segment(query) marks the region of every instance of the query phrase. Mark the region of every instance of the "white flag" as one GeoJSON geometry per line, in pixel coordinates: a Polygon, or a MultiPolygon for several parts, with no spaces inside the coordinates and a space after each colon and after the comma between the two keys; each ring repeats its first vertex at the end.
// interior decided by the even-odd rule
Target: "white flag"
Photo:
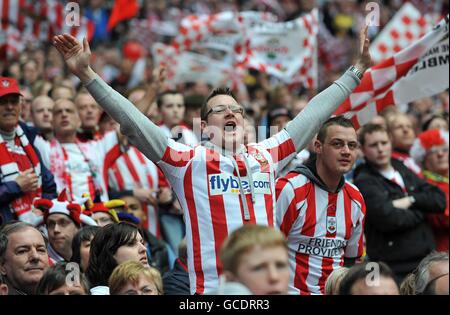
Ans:
{"type": "Polygon", "coordinates": [[[247,33],[248,38],[250,41],[250,55],[248,59],[247,67],[253,68],[270,74],[282,80],[287,83],[291,83],[305,78],[304,82],[311,82],[309,88],[317,87],[317,44],[318,22],[318,13],[316,8],[312,12],[295,20],[281,23],[265,22],[261,22],[250,27],[247,33]]]}

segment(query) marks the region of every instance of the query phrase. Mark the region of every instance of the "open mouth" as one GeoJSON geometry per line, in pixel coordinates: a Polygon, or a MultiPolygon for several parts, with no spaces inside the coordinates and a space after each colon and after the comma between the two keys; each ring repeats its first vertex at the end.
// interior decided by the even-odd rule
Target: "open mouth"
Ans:
{"type": "Polygon", "coordinates": [[[227,132],[232,132],[236,131],[236,123],[234,121],[230,121],[225,124],[224,129],[227,132]]]}

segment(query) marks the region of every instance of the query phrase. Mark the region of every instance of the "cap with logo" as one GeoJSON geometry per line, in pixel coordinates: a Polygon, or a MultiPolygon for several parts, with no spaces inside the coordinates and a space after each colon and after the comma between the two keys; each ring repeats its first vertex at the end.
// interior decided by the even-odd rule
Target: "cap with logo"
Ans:
{"type": "Polygon", "coordinates": [[[16,80],[14,78],[6,77],[0,77],[0,97],[11,94],[15,94],[22,95],[18,84],[16,80]]]}

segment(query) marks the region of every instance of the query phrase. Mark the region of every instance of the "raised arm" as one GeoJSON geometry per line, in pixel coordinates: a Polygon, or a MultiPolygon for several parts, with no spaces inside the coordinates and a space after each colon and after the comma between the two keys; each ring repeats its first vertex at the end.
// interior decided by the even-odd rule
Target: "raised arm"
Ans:
{"type": "Polygon", "coordinates": [[[164,84],[166,71],[164,67],[160,66],[153,70],[152,75],[152,81],[148,85],[145,94],[143,98],[136,102],[136,107],[145,115],[147,115],[151,107],[154,106],[157,96],[163,84],[164,84]]]}
{"type": "MultiPolygon", "coordinates": [[[[311,99],[306,108],[291,121],[286,128],[287,131],[293,140],[297,151],[298,152],[304,149],[318,131],[321,126],[345,100],[360,83],[360,79],[357,74],[349,69],[337,80],[329,87],[311,99]]],[[[369,40],[367,34],[367,25],[360,33],[360,55],[358,60],[354,67],[362,74],[370,67],[371,59],[369,52],[369,40]]]]}
{"type": "Polygon", "coordinates": [[[151,160],[156,163],[161,159],[167,147],[168,139],[156,125],[154,124],[130,102],[116,91],[109,86],[94,72],[90,66],[90,59],[91,53],[87,39],[85,38],[82,45],[72,36],[68,34],[60,35],[54,37],[54,46],[62,55],[70,71],[79,78],[100,106],[115,120],[120,124],[122,133],[127,136],[133,144],[151,160]]]}

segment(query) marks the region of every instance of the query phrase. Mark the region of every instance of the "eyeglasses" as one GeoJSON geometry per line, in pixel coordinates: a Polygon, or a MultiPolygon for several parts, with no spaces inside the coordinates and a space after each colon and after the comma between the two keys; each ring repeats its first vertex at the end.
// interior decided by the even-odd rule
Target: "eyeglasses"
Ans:
{"type": "Polygon", "coordinates": [[[238,114],[243,114],[244,112],[244,108],[240,105],[236,104],[233,104],[229,105],[218,105],[212,108],[206,113],[205,118],[209,116],[211,114],[219,114],[226,113],[224,112],[228,109],[232,112],[238,114]]]}
{"type": "Polygon", "coordinates": [[[351,152],[359,148],[359,144],[356,142],[346,142],[339,140],[334,140],[331,142],[327,144],[331,145],[334,149],[338,150],[342,149],[346,144],[351,152]]]}

